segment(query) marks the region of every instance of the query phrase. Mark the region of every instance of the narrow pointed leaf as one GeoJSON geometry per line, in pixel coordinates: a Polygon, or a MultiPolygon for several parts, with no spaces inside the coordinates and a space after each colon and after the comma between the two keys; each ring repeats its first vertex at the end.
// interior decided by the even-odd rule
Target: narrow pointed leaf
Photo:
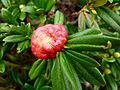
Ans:
{"type": "Polygon", "coordinates": [[[18,74],[15,70],[11,70],[11,72],[12,80],[16,83],[22,86],[23,86],[23,84],[20,78],[19,73],[18,74]]]}
{"type": "Polygon", "coordinates": [[[107,75],[105,76],[107,83],[108,81],[108,85],[110,85],[111,90],[118,90],[118,87],[116,82],[112,76],[111,75],[107,75]]]}
{"type": "Polygon", "coordinates": [[[18,23],[11,13],[6,9],[4,8],[2,8],[1,13],[2,18],[9,23],[17,25],[18,23]]]}
{"type": "Polygon", "coordinates": [[[47,12],[54,6],[52,5],[56,5],[54,4],[58,1],[56,0],[48,0],[47,5],[45,9],[46,13],[47,12]]]}
{"type": "Polygon", "coordinates": [[[34,84],[34,88],[37,90],[42,90],[40,88],[45,85],[46,85],[47,81],[48,81],[46,77],[41,75],[35,80],[34,84]]]}
{"type": "Polygon", "coordinates": [[[109,40],[112,44],[112,47],[120,46],[120,38],[113,37],[102,35],[85,35],[87,36],[78,37],[71,39],[66,42],[69,44],[86,44],[99,45],[106,45],[109,40]]]}
{"type": "Polygon", "coordinates": [[[39,8],[43,8],[44,10],[44,5],[47,3],[43,2],[46,0],[32,0],[35,5],[39,8]]]}
{"type": "Polygon", "coordinates": [[[107,24],[111,27],[112,27],[114,31],[120,32],[120,27],[118,23],[112,18],[114,17],[110,17],[110,16],[107,12],[100,8],[96,8],[97,13],[101,18],[102,19],[104,20],[106,24],[107,24]]]}
{"type": "Polygon", "coordinates": [[[53,90],[52,87],[48,86],[44,86],[39,89],[41,90],[53,90]]]}
{"type": "Polygon", "coordinates": [[[37,66],[43,61],[39,59],[35,61],[32,66],[29,72],[29,78],[33,72],[34,72],[37,67],[37,66]]]}
{"type": "Polygon", "coordinates": [[[80,51],[100,51],[105,50],[105,46],[103,45],[97,45],[83,44],[68,44],[64,47],[69,50],[80,51]]]}
{"type": "Polygon", "coordinates": [[[51,73],[51,77],[52,81],[53,90],[65,90],[65,86],[63,78],[63,75],[61,71],[60,60],[57,56],[56,58],[53,65],[51,73]]]}
{"type": "Polygon", "coordinates": [[[82,88],[78,77],[73,67],[68,61],[65,55],[61,52],[60,53],[60,62],[62,70],[62,71],[66,76],[70,82],[72,86],[73,90],[82,90],[82,88]]]}
{"type": "MultiPolygon", "coordinates": [[[[46,66],[46,62],[48,61],[44,60],[42,62],[40,61],[36,61],[33,65],[29,72],[29,75],[30,79],[33,79],[37,77],[43,70],[46,66]]],[[[39,60],[39,59],[38,58],[38,60],[39,60]]]]}
{"type": "Polygon", "coordinates": [[[98,24],[94,18],[91,14],[85,13],[86,23],[89,28],[93,28],[100,29],[98,24]]]}
{"type": "Polygon", "coordinates": [[[6,66],[4,62],[2,62],[4,61],[0,59],[0,73],[4,73],[5,71],[6,66]]]}
{"type": "Polygon", "coordinates": [[[85,66],[93,67],[97,67],[101,65],[94,59],[86,55],[70,50],[66,50],[68,51],[66,52],[71,58],[85,66]]]}
{"type": "Polygon", "coordinates": [[[78,28],[82,30],[86,29],[86,19],[84,13],[85,12],[80,12],[79,16],[78,17],[78,28]]]}
{"type": "Polygon", "coordinates": [[[24,35],[9,35],[11,36],[7,36],[7,37],[3,39],[3,41],[8,42],[13,42],[11,43],[23,41],[26,39],[24,35]]]}
{"type": "Polygon", "coordinates": [[[30,42],[31,41],[27,40],[19,43],[18,42],[17,53],[20,53],[24,51],[29,48],[30,44],[30,42]]]}
{"type": "Polygon", "coordinates": [[[120,26],[120,16],[112,10],[110,8],[106,7],[102,6],[104,7],[101,7],[104,11],[108,13],[113,20],[117,22],[115,23],[118,23],[120,26]]]}
{"type": "Polygon", "coordinates": [[[27,83],[25,83],[23,87],[23,90],[35,90],[35,88],[31,85],[27,83]]]}
{"type": "Polygon", "coordinates": [[[30,6],[26,6],[20,10],[23,12],[27,12],[33,14],[34,14],[36,10],[35,9],[34,7],[30,6]]]}
{"type": "Polygon", "coordinates": [[[6,7],[12,6],[11,5],[11,4],[10,0],[1,0],[2,4],[6,7]]]}
{"type": "Polygon", "coordinates": [[[64,16],[62,12],[58,11],[56,11],[54,20],[54,24],[63,24],[64,22],[64,16]]]}
{"type": "Polygon", "coordinates": [[[74,34],[68,36],[68,39],[70,39],[83,36],[88,35],[95,35],[103,33],[98,29],[93,28],[89,28],[89,29],[84,30],[80,32],[78,32],[74,34]]]}
{"type": "Polygon", "coordinates": [[[90,83],[97,85],[104,85],[105,83],[105,81],[102,74],[100,72],[96,67],[92,67],[85,65],[83,65],[77,61],[76,61],[73,59],[71,59],[71,61],[73,64],[73,65],[81,77],[90,83]]]}
{"type": "Polygon", "coordinates": [[[107,0],[93,0],[93,3],[95,7],[103,6],[103,5],[107,3],[107,0]]]}

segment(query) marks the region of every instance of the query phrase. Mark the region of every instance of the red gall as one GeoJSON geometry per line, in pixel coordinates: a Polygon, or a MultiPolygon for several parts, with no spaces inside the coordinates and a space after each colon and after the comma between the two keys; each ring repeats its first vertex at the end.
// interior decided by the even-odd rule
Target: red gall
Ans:
{"type": "Polygon", "coordinates": [[[68,34],[64,26],[60,24],[54,24],[56,25],[51,24],[47,24],[47,25],[40,27],[37,28],[34,32],[32,36],[31,43],[31,49],[33,54],[37,57],[41,59],[45,59],[54,58],[56,57],[56,53],[60,51],[64,48],[65,42],[66,44],[68,34]]]}

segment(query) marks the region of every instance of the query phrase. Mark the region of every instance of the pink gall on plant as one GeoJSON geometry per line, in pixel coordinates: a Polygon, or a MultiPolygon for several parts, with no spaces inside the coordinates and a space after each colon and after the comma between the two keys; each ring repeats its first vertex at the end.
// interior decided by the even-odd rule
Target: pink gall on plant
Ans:
{"type": "Polygon", "coordinates": [[[37,28],[34,32],[32,36],[31,43],[31,49],[33,54],[37,57],[41,59],[45,59],[54,58],[56,57],[56,53],[60,51],[64,48],[65,42],[66,44],[68,34],[64,26],[60,24],[54,24],[56,25],[51,24],[47,24],[47,25],[37,28]]]}

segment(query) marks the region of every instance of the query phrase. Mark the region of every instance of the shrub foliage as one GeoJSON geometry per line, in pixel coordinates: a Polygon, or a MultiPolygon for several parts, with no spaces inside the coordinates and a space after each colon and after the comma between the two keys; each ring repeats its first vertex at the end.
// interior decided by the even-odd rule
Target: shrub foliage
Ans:
{"type": "Polygon", "coordinates": [[[3,90],[118,90],[120,85],[120,15],[120,11],[119,0],[0,0],[0,7],[1,10],[0,15],[0,89],[3,90]],[[31,37],[35,29],[46,24],[63,24],[67,30],[68,33],[67,42],[62,50],[56,54],[56,58],[46,60],[40,59],[34,56],[31,51],[31,37]]]}

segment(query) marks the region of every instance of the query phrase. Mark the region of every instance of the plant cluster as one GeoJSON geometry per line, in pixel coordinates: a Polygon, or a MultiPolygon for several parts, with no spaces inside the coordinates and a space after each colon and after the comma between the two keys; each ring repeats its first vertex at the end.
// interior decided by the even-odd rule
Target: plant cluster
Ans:
{"type": "Polygon", "coordinates": [[[119,90],[120,84],[120,10],[120,0],[0,0],[0,7],[1,10],[0,15],[0,90],[119,90]],[[73,3],[77,9],[72,13],[70,12],[64,12],[65,6],[72,9],[73,3]],[[60,5],[64,5],[63,9],[59,9],[60,5]],[[70,19],[73,14],[74,18],[70,19]],[[69,15],[65,13],[71,14],[69,15]]]}

